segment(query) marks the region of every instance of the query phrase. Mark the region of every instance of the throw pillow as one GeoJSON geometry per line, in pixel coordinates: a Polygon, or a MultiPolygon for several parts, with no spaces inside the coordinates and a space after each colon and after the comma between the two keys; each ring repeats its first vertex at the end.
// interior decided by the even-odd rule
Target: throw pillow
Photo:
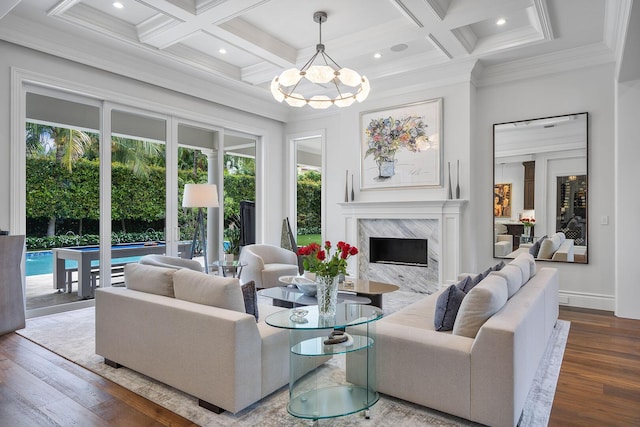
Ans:
{"type": "MultiPolygon", "coordinates": [[[[476,285],[479,281],[475,282],[471,276],[466,276],[456,284],[457,287],[466,294],[467,293],[472,289],[472,287],[476,285]]],[[[478,276],[473,276],[476,277],[478,276]]]]}
{"type": "Polygon", "coordinates": [[[479,330],[486,321],[494,314],[503,307],[507,300],[508,296],[506,281],[495,272],[486,278],[469,292],[463,300],[457,315],[453,328],[453,334],[471,338],[475,338],[479,330]]]}
{"type": "Polygon", "coordinates": [[[492,271],[500,271],[505,265],[504,261],[500,261],[499,263],[492,267],[492,271]]]}
{"type": "Polygon", "coordinates": [[[245,309],[245,313],[254,315],[256,322],[259,320],[258,304],[256,287],[254,281],[249,281],[241,286],[244,301],[245,309]]]}
{"type": "Polygon", "coordinates": [[[125,286],[130,289],[138,291],[170,297],[174,297],[174,291],[173,276],[177,270],[169,268],[146,265],[135,263],[130,263],[125,265],[124,274],[125,286]]]}
{"type": "Polygon", "coordinates": [[[529,252],[532,256],[537,257],[540,249],[541,241],[542,240],[538,240],[529,248],[529,252]]]}
{"type": "Polygon", "coordinates": [[[461,304],[466,294],[456,285],[450,285],[447,289],[438,296],[436,304],[434,321],[435,331],[447,331],[452,330],[461,304]]]}
{"type": "Polygon", "coordinates": [[[180,269],[174,275],[174,284],[175,298],[200,304],[213,306],[221,308],[245,313],[245,306],[241,288],[238,279],[215,276],[187,269],[180,269]]]}
{"type": "Polygon", "coordinates": [[[465,293],[468,293],[471,289],[477,285],[484,279],[484,274],[480,273],[472,277],[470,276],[469,276],[471,280],[470,284],[464,288],[465,293]]]}

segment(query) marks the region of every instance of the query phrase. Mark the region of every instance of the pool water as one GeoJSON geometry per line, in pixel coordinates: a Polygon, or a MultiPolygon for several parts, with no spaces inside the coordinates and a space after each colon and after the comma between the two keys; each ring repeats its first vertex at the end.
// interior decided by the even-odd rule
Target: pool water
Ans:
{"type": "MultiPolygon", "coordinates": [[[[26,276],[29,276],[45,274],[53,274],[53,255],[52,251],[38,251],[36,252],[28,252],[26,255],[26,276]]],[[[112,263],[138,262],[141,256],[136,256],[134,257],[130,257],[116,258],[112,259],[112,263]]],[[[72,260],[65,260],[65,268],[77,268],[77,262],[72,260]]],[[[99,266],[99,261],[94,259],[91,264],[93,266],[99,266]]]]}

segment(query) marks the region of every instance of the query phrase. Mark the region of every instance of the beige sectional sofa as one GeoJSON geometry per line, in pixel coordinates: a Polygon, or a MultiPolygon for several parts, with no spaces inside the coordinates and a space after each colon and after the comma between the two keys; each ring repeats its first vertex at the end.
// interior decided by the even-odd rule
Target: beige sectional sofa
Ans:
{"type": "MultiPolygon", "coordinates": [[[[241,289],[237,279],[216,277],[185,269],[180,270],[130,263],[125,269],[125,287],[113,287],[96,290],[96,353],[104,357],[106,363],[116,367],[124,366],[197,397],[201,406],[218,412],[225,410],[235,413],[287,384],[289,379],[289,337],[287,331],[269,326],[246,313],[241,289]]],[[[278,308],[259,304],[260,320],[278,308]]]]}
{"type": "Polygon", "coordinates": [[[434,315],[438,298],[444,289],[376,322],[376,371],[378,388],[380,392],[477,422],[496,427],[516,426],[537,368],[558,317],[558,274],[555,268],[542,268],[537,271],[533,257],[525,253],[497,272],[492,272],[464,296],[452,332],[435,331],[434,315]],[[475,303],[488,296],[495,313],[491,314],[475,303]],[[490,317],[485,321],[477,317],[490,317]]]}
{"type": "Polygon", "coordinates": [[[569,262],[586,262],[586,254],[587,250],[586,246],[576,246],[573,239],[567,239],[563,232],[557,232],[533,244],[521,244],[519,248],[506,256],[509,258],[514,258],[523,253],[530,252],[532,246],[537,245],[537,248],[533,251],[537,253],[536,260],[558,261],[569,262]]]}

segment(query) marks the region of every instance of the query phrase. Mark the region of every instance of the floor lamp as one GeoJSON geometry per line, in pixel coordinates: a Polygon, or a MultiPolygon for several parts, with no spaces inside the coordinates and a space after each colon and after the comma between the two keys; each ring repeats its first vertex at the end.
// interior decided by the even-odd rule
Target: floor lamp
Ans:
{"type": "Polygon", "coordinates": [[[209,274],[208,263],[206,237],[206,231],[204,225],[204,219],[203,208],[210,208],[219,207],[217,188],[215,184],[185,184],[182,206],[190,208],[198,208],[197,222],[192,242],[191,254],[191,258],[193,258],[197,240],[200,235],[203,246],[204,258],[204,265],[205,273],[209,274]]]}

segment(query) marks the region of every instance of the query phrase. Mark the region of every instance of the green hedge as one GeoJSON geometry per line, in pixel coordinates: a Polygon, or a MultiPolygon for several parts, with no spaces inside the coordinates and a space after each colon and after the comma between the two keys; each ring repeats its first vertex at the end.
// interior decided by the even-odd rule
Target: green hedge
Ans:
{"type": "MultiPolygon", "coordinates": [[[[29,219],[40,219],[44,222],[52,217],[74,223],[82,219],[98,221],[99,217],[99,161],[82,159],[76,161],[71,172],[50,158],[28,158],[26,162],[27,178],[26,214],[29,219]]],[[[145,176],[135,175],[129,167],[116,162],[112,166],[112,215],[114,230],[121,224],[138,224],[140,229],[147,229],[149,222],[163,220],[166,216],[165,207],[166,187],[165,168],[152,165],[145,176]]],[[[320,229],[321,193],[320,173],[306,172],[298,177],[298,229],[316,232],[320,229]]],[[[224,179],[225,194],[224,198],[225,228],[238,216],[240,200],[255,200],[255,175],[225,174],[224,179]]],[[[182,239],[191,239],[195,222],[196,209],[179,209],[179,220],[182,239]]],[[[181,201],[185,183],[207,183],[207,171],[199,171],[195,177],[192,170],[179,170],[178,175],[178,193],[181,201]]],[[[62,246],[44,240],[33,247],[45,248],[62,246]]],[[[66,236],[56,236],[60,241],[65,242],[66,236]]],[[[78,239],[74,236],[69,236],[74,241],[78,239]]]]}
{"type": "Polygon", "coordinates": [[[298,234],[318,234],[321,227],[321,177],[319,173],[310,171],[303,174],[299,175],[297,185],[298,234]],[[303,229],[305,231],[309,230],[309,233],[302,233],[303,229]]]}

